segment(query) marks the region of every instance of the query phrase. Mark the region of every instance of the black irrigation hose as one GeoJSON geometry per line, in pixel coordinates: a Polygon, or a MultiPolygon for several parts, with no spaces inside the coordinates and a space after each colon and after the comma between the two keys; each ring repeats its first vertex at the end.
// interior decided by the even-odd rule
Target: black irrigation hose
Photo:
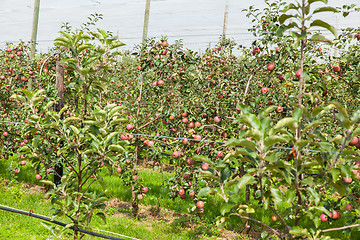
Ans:
{"type": "MultiPolygon", "coordinates": [[[[12,208],[1,205],[0,206],[0,210],[8,211],[11,212],[21,214],[32,217],[36,218],[49,222],[65,227],[68,224],[65,224],[61,222],[55,220],[51,220],[50,218],[40,215],[32,213],[31,212],[31,211],[28,212],[12,208]]],[[[98,233],[93,232],[75,227],[70,227],[70,229],[83,233],[94,236],[106,239],[119,240],[129,240],[127,239],[126,239],[110,236],[98,233]]]]}

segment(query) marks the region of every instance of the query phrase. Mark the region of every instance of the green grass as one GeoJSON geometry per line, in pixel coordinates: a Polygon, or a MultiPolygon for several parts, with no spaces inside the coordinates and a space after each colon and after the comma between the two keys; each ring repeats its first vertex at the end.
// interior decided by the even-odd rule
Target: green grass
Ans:
{"type": "MultiPolygon", "coordinates": [[[[189,230],[181,228],[183,221],[189,221],[180,217],[171,225],[164,221],[148,221],[143,219],[137,220],[125,214],[120,214],[118,209],[107,209],[107,223],[105,224],[99,219],[95,218],[91,223],[92,227],[122,234],[141,239],[197,239],[201,238],[208,239],[216,239],[216,232],[210,229],[215,229],[216,216],[220,216],[220,209],[223,202],[219,196],[210,196],[206,202],[204,216],[200,219],[196,217],[192,217],[192,221],[199,223],[204,222],[209,228],[189,230]]],[[[31,209],[36,213],[41,215],[50,216],[50,210],[52,206],[48,200],[44,199],[42,193],[30,193],[25,189],[20,187],[22,182],[40,184],[35,178],[36,173],[31,170],[30,166],[22,167],[20,174],[14,175],[12,172],[11,157],[8,161],[0,160],[0,178],[6,179],[8,185],[0,184],[0,204],[20,209],[27,211],[31,209]]],[[[163,181],[168,179],[173,175],[170,173],[161,174],[157,171],[144,170],[139,172],[139,175],[150,189],[147,195],[141,202],[141,204],[152,206],[158,206],[159,201],[161,205],[161,209],[171,209],[178,213],[189,213],[188,211],[195,203],[189,198],[182,200],[179,197],[174,200],[169,198],[167,190],[164,186],[163,181]]],[[[0,211],[0,239],[48,239],[52,235],[45,227],[40,224],[40,220],[17,214],[0,211]]],[[[131,201],[131,192],[129,186],[124,186],[120,179],[115,176],[108,176],[107,171],[104,169],[103,173],[106,189],[105,194],[109,199],[117,198],[123,201],[131,201]]],[[[278,229],[284,228],[278,219],[277,223],[271,221],[272,212],[265,210],[263,206],[258,205],[258,201],[251,197],[250,202],[256,208],[256,212],[250,216],[278,229]]],[[[360,233],[355,229],[352,231],[349,230],[332,232],[326,234],[333,239],[360,239],[360,233]]],[[[241,230],[243,223],[238,217],[234,216],[227,219],[227,229],[241,230]]],[[[322,229],[344,226],[346,225],[346,214],[342,214],[342,218],[338,221],[329,221],[321,225],[322,229]]],[[[100,184],[96,183],[90,189],[100,192],[104,190],[100,184]]],[[[262,232],[264,228],[253,223],[253,229],[262,232]]],[[[68,219],[63,218],[57,220],[69,223],[68,219]]],[[[289,205],[285,203],[280,206],[284,209],[289,205]]],[[[244,202],[245,195],[243,192],[242,197],[244,202]]],[[[304,220],[303,224],[310,224],[304,220]]],[[[93,239],[90,236],[85,239],[93,239]]],[[[71,235],[71,230],[67,232],[71,235]]]]}
{"type": "MultiPolygon", "coordinates": [[[[90,226],[95,228],[133,237],[141,239],[200,239],[195,230],[188,231],[180,228],[180,226],[167,224],[165,221],[159,221],[137,220],[131,217],[117,213],[115,210],[112,214],[108,215],[106,224],[101,220],[95,217],[90,226]]],[[[6,211],[0,211],[0,239],[49,239],[52,235],[45,227],[41,225],[41,220],[23,215],[11,213],[6,211]]],[[[32,210],[37,214],[48,216],[51,205],[49,200],[44,199],[42,193],[30,193],[26,190],[20,187],[20,183],[15,182],[0,186],[0,204],[27,211],[32,210]]],[[[68,223],[68,219],[60,218],[56,220],[68,223]]],[[[65,239],[71,238],[69,231],[65,234],[65,239]]],[[[95,239],[94,237],[88,236],[84,239],[95,239]]],[[[6,180],[2,179],[3,183],[6,180]]]]}

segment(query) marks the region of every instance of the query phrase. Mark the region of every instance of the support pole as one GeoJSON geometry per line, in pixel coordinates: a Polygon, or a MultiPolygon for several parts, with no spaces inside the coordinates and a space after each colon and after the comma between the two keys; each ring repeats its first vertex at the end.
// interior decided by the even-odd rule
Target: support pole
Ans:
{"type": "MultiPolygon", "coordinates": [[[[57,61],[56,66],[56,86],[57,94],[60,99],[60,100],[56,106],[56,111],[59,112],[64,106],[64,94],[65,90],[64,83],[64,70],[63,66],[58,63],[57,61]]],[[[63,175],[63,164],[60,162],[55,164],[54,169],[54,182],[56,186],[60,185],[61,183],[61,179],[63,175]]],[[[62,120],[63,116],[61,116],[62,120]]]]}
{"type": "Polygon", "coordinates": [[[40,4],[40,0],[35,0],[34,10],[33,21],[32,31],[31,44],[31,54],[30,56],[31,60],[34,60],[35,56],[36,44],[37,38],[38,24],[39,14],[40,4]]]}
{"type": "Polygon", "coordinates": [[[148,30],[149,18],[150,2],[152,0],[146,0],[145,14],[144,19],[143,33],[142,42],[144,44],[146,39],[147,39],[148,30]]]}
{"type": "MultiPolygon", "coordinates": [[[[33,22],[32,31],[31,44],[30,51],[31,49],[30,55],[30,59],[33,60],[35,59],[36,44],[37,38],[38,24],[39,14],[40,4],[40,0],[35,0],[34,9],[33,22]]],[[[32,88],[32,78],[30,78],[28,82],[28,89],[31,90],[32,88]]]]}
{"type": "Polygon", "coordinates": [[[228,17],[229,1],[230,0],[226,0],[225,7],[224,17],[223,30],[223,34],[222,32],[223,38],[225,38],[227,29],[228,17]]]}

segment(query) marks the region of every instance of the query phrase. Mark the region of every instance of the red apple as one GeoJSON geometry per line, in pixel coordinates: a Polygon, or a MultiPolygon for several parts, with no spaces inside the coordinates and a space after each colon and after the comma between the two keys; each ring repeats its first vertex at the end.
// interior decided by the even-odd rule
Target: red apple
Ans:
{"type": "Polygon", "coordinates": [[[196,161],[190,158],[189,157],[186,161],[187,164],[189,165],[193,165],[195,162],[196,161]]]}
{"type": "Polygon", "coordinates": [[[269,71],[275,70],[274,69],[275,67],[274,63],[268,63],[267,68],[269,71]]]}
{"type": "Polygon", "coordinates": [[[277,221],[277,218],[274,214],[272,217],[272,221],[275,222],[277,221]]]}
{"type": "Polygon", "coordinates": [[[349,143],[350,146],[354,146],[359,142],[359,138],[357,137],[353,137],[353,138],[349,143]]]}
{"type": "Polygon", "coordinates": [[[349,178],[344,177],[343,179],[345,183],[351,183],[352,182],[352,178],[351,177],[349,178]]]}
{"type": "Polygon", "coordinates": [[[186,145],[187,145],[188,141],[187,137],[186,139],[185,137],[182,141],[183,144],[186,145]]]}
{"type": "Polygon", "coordinates": [[[201,123],[197,121],[195,123],[195,127],[197,127],[197,128],[201,127],[201,123]]]}
{"type": "Polygon", "coordinates": [[[255,47],[252,52],[253,55],[258,54],[260,53],[260,49],[257,47],[255,47]]]}
{"type": "Polygon", "coordinates": [[[41,180],[42,178],[43,177],[39,174],[37,174],[36,177],[37,180],[41,180]]]}
{"type": "Polygon", "coordinates": [[[143,199],[143,195],[142,194],[138,194],[137,196],[138,200],[142,200],[143,199]]]}
{"type": "Polygon", "coordinates": [[[6,132],[3,132],[3,136],[6,137],[8,136],[8,132],[4,131],[6,132]]]}
{"type": "Polygon", "coordinates": [[[142,190],[144,193],[148,192],[148,187],[143,187],[142,190]]]}
{"type": "Polygon", "coordinates": [[[20,162],[20,165],[25,165],[26,163],[26,161],[24,160],[20,162]]]}
{"type": "Polygon", "coordinates": [[[182,196],[180,195],[185,195],[185,190],[184,189],[180,189],[178,192],[179,195],[182,196]]]}
{"type": "Polygon", "coordinates": [[[168,45],[169,45],[167,41],[163,41],[162,44],[163,47],[168,47],[168,45]]]}
{"type": "Polygon", "coordinates": [[[122,134],[121,133],[120,139],[123,140],[127,140],[128,138],[126,135],[122,134]]]}
{"type": "Polygon", "coordinates": [[[351,204],[347,204],[345,208],[348,212],[350,210],[354,208],[353,207],[351,204]]]}
{"type": "Polygon", "coordinates": [[[337,65],[333,67],[333,70],[336,72],[340,72],[341,70],[341,69],[340,65],[337,65]]]}
{"type": "Polygon", "coordinates": [[[198,141],[202,141],[200,140],[202,139],[200,135],[194,135],[194,139],[198,141]]]}
{"type": "Polygon", "coordinates": [[[276,109],[275,111],[278,113],[284,112],[283,111],[283,107],[279,105],[276,109]]]}
{"type": "Polygon", "coordinates": [[[177,151],[174,151],[172,154],[173,159],[174,158],[178,158],[180,155],[181,154],[177,151]]]}
{"type": "Polygon", "coordinates": [[[195,192],[191,190],[190,192],[189,190],[189,195],[190,197],[194,197],[195,196],[195,192]]]}
{"type": "Polygon", "coordinates": [[[340,217],[340,213],[336,210],[334,210],[334,211],[330,213],[330,218],[333,219],[339,219],[340,217]]]}
{"type": "Polygon", "coordinates": [[[203,208],[204,206],[204,202],[202,201],[198,201],[196,205],[197,205],[197,208],[203,208]]]}
{"type": "Polygon", "coordinates": [[[325,214],[321,214],[320,219],[322,222],[326,222],[328,219],[328,218],[325,214]]]}
{"type": "Polygon", "coordinates": [[[17,168],[16,168],[12,171],[16,174],[19,173],[19,169],[17,168]]]}
{"type": "Polygon", "coordinates": [[[121,173],[122,169],[123,168],[118,167],[116,170],[117,173],[121,173]]]}
{"type": "Polygon", "coordinates": [[[269,89],[266,87],[262,87],[261,89],[261,93],[263,93],[263,94],[267,93],[269,89]]]}
{"type": "Polygon", "coordinates": [[[221,119],[217,116],[214,117],[214,122],[216,123],[220,123],[221,119]]]}
{"type": "Polygon", "coordinates": [[[161,85],[160,86],[164,85],[164,81],[160,79],[160,80],[157,81],[157,85],[161,85]]]}
{"type": "Polygon", "coordinates": [[[207,163],[203,163],[202,165],[202,169],[205,170],[209,169],[209,164],[207,163]]]}
{"type": "Polygon", "coordinates": [[[296,77],[299,78],[300,78],[301,74],[301,70],[298,70],[296,73],[296,77]]]}
{"type": "Polygon", "coordinates": [[[127,130],[131,130],[135,127],[131,124],[129,124],[126,126],[127,130]]]}

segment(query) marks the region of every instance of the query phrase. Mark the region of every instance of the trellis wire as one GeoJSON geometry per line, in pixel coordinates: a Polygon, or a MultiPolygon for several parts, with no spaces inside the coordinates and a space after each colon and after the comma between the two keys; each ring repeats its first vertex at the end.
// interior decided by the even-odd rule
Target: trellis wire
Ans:
{"type": "MultiPolygon", "coordinates": [[[[202,142],[214,143],[225,144],[224,142],[208,140],[201,140],[186,138],[175,137],[165,136],[160,136],[143,134],[129,133],[124,133],[122,134],[130,135],[147,137],[154,138],[164,138],[169,139],[182,140],[186,139],[191,141],[202,142]]],[[[332,152],[328,151],[324,151],[307,149],[306,150],[302,150],[304,151],[322,153],[338,153],[346,155],[352,155],[348,153],[332,152]]],[[[293,150],[293,148],[285,147],[277,147],[273,146],[272,148],[276,149],[293,150]]],[[[0,123],[22,124],[26,124],[27,123],[17,122],[12,122],[4,121],[0,121],[0,123]]]]}

